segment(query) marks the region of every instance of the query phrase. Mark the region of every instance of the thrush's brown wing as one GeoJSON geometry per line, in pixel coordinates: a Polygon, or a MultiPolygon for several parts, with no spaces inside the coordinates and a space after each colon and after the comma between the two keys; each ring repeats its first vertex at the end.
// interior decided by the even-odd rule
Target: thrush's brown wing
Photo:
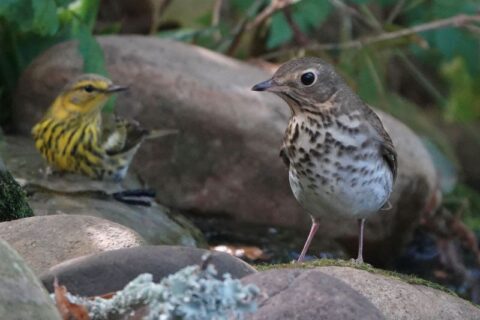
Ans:
{"type": "Polygon", "coordinates": [[[395,149],[391,138],[385,129],[379,117],[369,106],[365,105],[365,116],[367,120],[367,123],[369,123],[378,135],[378,140],[380,143],[380,150],[383,157],[386,162],[389,166],[392,172],[394,180],[395,181],[397,174],[397,170],[398,166],[397,161],[397,154],[395,149]]]}
{"type": "Polygon", "coordinates": [[[284,163],[287,167],[288,169],[290,166],[290,161],[288,157],[286,152],[285,147],[282,147],[280,150],[279,156],[281,157],[284,163]]]}

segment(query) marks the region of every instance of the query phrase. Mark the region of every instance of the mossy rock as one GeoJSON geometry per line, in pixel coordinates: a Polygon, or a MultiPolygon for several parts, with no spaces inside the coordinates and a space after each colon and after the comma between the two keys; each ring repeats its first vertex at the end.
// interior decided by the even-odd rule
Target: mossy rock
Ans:
{"type": "Polygon", "coordinates": [[[352,261],[321,259],[310,262],[290,264],[260,265],[255,267],[260,271],[280,269],[314,269],[343,281],[367,298],[382,312],[385,319],[434,319],[438,320],[447,319],[480,319],[480,308],[472,303],[459,297],[454,293],[438,284],[413,276],[401,274],[392,271],[388,271],[375,268],[368,264],[358,264],[352,261]]]}
{"type": "Polygon", "coordinates": [[[26,195],[24,191],[7,170],[1,158],[0,160],[0,221],[6,221],[33,216],[33,213],[26,199],[26,195]]]}
{"type": "Polygon", "coordinates": [[[441,285],[418,277],[414,275],[403,274],[388,270],[378,269],[367,263],[357,263],[353,260],[327,259],[320,259],[301,263],[268,264],[256,265],[255,268],[259,271],[264,271],[272,269],[297,268],[303,268],[308,269],[320,267],[329,267],[333,266],[340,267],[347,267],[365,271],[375,274],[389,277],[403,281],[409,284],[418,285],[423,285],[432,288],[457,296],[457,294],[451,290],[441,285]]]}

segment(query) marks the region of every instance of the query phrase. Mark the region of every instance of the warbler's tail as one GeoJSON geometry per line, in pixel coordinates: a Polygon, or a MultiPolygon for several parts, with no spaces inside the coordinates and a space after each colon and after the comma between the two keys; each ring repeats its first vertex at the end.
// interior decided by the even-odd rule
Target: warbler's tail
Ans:
{"type": "Polygon", "coordinates": [[[175,129],[158,129],[154,130],[150,130],[146,133],[145,138],[148,139],[153,139],[163,137],[169,135],[178,134],[179,132],[179,130],[175,129]]]}

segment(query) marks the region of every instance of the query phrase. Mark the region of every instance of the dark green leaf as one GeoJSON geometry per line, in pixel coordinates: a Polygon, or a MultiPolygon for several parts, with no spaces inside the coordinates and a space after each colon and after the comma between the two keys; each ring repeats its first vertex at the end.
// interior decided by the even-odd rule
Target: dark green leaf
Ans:
{"type": "Polygon", "coordinates": [[[59,26],[59,21],[57,15],[55,2],[52,0],[43,0],[41,1],[33,1],[34,18],[34,22],[33,31],[41,35],[53,35],[58,30],[59,26]]]}
{"type": "Polygon", "coordinates": [[[31,0],[2,0],[0,3],[0,20],[3,19],[9,24],[12,29],[17,30],[21,32],[25,32],[30,31],[33,27],[34,16],[34,12],[32,6],[31,0]]]}
{"type": "Polygon", "coordinates": [[[55,0],[56,6],[59,7],[66,7],[73,2],[78,1],[76,0],[55,0]]]}
{"type": "Polygon", "coordinates": [[[0,19],[4,19],[14,29],[22,33],[35,33],[41,35],[52,35],[58,30],[59,24],[56,11],[56,5],[54,0],[44,0],[40,1],[34,0],[19,0],[15,1],[11,0],[2,0],[0,3],[0,19]]]}
{"type": "Polygon", "coordinates": [[[89,29],[90,31],[93,30],[95,23],[99,7],[99,0],[82,0],[81,5],[78,11],[79,15],[80,13],[81,20],[89,29]]]}
{"type": "Polygon", "coordinates": [[[320,26],[326,19],[330,14],[332,10],[332,4],[328,1],[307,0],[303,0],[293,6],[293,15],[294,19],[299,26],[303,32],[307,32],[316,27],[320,26]]]}
{"type": "Polygon", "coordinates": [[[266,46],[270,49],[274,48],[291,40],[293,36],[293,32],[291,31],[290,27],[287,22],[283,13],[277,11],[272,17],[272,21],[270,27],[270,32],[268,37],[266,46]]]}
{"type": "Polygon", "coordinates": [[[478,94],[478,89],[480,86],[476,84],[470,73],[468,73],[466,65],[463,59],[458,56],[449,63],[442,66],[442,73],[450,85],[450,92],[446,106],[446,115],[449,120],[466,121],[480,119],[480,94],[478,94]]]}
{"type": "Polygon", "coordinates": [[[230,0],[232,6],[238,10],[242,11],[246,11],[251,6],[254,1],[259,1],[257,0],[230,0]]]}
{"type": "Polygon", "coordinates": [[[92,35],[86,26],[81,27],[77,36],[79,43],[79,51],[84,59],[83,71],[87,73],[95,73],[107,76],[107,72],[105,66],[105,61],[102,49],[96,40],[92,35]]]}

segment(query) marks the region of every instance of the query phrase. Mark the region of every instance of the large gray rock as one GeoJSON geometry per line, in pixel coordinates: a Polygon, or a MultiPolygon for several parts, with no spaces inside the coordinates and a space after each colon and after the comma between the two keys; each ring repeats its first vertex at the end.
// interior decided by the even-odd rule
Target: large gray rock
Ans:
{"type": "Polygon", "coordinates": [[[41,284],[19,255],[4,241],[0,239],[0,319],[5,320],[23,320],[27,319],[48,320],[59,320],[61,319],[51,299],[41,284]]]}
{"type": "Polygon", "coordinates": [[[459,319],[466,320],[480,319],[480,308],[474,305],[470,302],[442,291],[426,286],[409,284],[399,279],[389,276],[385,276],[357,269],[331,266],[332,267],[320,267],[318,270],[342,281],[350,286],[369,300],[382,312],[386,319],[397,320],[397,319],[420,320],[430,319],[441,320],[459,319]]]}
{"type": "MultiPolygon", "coordinates": [[[[102,294],[120,290],[129,282],[142,273],[149,273],[153,275],[154,281],[159,282],[162,278],[190,265],[202,265],[202,256],[210,251],[202,249],[174,246],[144,246],[142,247],[116,250],[77,258],[55,266],[41,277],[43,284],[51,291],[54,278],[58,278],[60,283],[68,288],[69,292],[84,296],[89,296],[102,294]]],[[[229,273],[235,278],[240,278],[255,272],[253,268],[241,260],[225,253],[210,252],[211,256],[210,262],[215,266],[220,277],[225,273],[229,273]]]]}
{"type": "Polygon", "coordinates": [[[25,260],[30,267],[37,275],[46,271],[51,267],[63,261],[88,254],[97,253],[109,250],[139,246],[145,244],[144,240],[134,231],[111,221],[90,216],[76,215],[56,215],[52,216],[38,216],[0,223],[0,238],[8,242],[25,260]]]}
{"type": "Polygon", "coordinates": [[[129,175],[121,184],[94,180],[79,175],[65,174],[44,175],[46,165],[34,147],[32,139],[18,136],[10,136],[6,139],[5,152],[5,161],[15,178],[28,190],[29,196],[28,200],[36,215],[53,215],[58,213],[96,216],[113,221],[128,227],[136,231],[150,244],[158,244],[196,246],[203,246],[205,242],[202,234],[184,217],[171,213],[169,209],[152,201],[151,206],[143,206],[126,204],[113,199],[112,193],[128,189],[140,189],[146,187],[133,175],[129,175]]]}
{"type": "Polygon", "coordinates": [[[316,269],[279,269],[258,273],[245,277],[242,282],[257,285],[265,296],[259,303],[258,310],[246,318],[254,320],[286,320],[291,319],[314,320],[340,319],[345,320],[367,319],[372,320],[384,318],[379,310],[367,299],[342,281],[328,275],[316,269]]]}
{"type": "MultiPolygon", "coordinates": [[[[130,84],[131,91],[118,97],[117,109],[120,114],[134,118],[149,128],[177,128],[182,132],[174,138],[147,142],[140,149],[133,166],[151,186],[157,189],[159,203],[200,213],[221,213],[245,222],[308,229],[310,221],[291,194],[287,170],[277,155],[289,115],[288,107],[278,98],[272,95],[250,92],[251,85],[268,78],[270,74],[249,65],[201,48],[152,37],[132,36],[97,37],[106,57],[107,66],[114,81],[130,84]]],[[[368,220],[366,234],[366,260],[385,264],[401,247],[418,221],[421,212],[433,201],[437,186],[437,177],[432,163],[421,142],[410,130],[393,118],[381,113],[399,154],[399,178],[392,197],[393,210],[368,220]]],[[[82,62],[74,43],[70,42],[53,47],[33,62],[20,79],[15,99],[14,120],[17,131],[27,134],[34,123],[38,120],[64,84],[81,71],[82,62]]],[[[336,239],[351,251],[355,251],[357,230],[355,221],[340,221],[333,219],[323,219],[319,232],[327,244],[336,239]]]]}

